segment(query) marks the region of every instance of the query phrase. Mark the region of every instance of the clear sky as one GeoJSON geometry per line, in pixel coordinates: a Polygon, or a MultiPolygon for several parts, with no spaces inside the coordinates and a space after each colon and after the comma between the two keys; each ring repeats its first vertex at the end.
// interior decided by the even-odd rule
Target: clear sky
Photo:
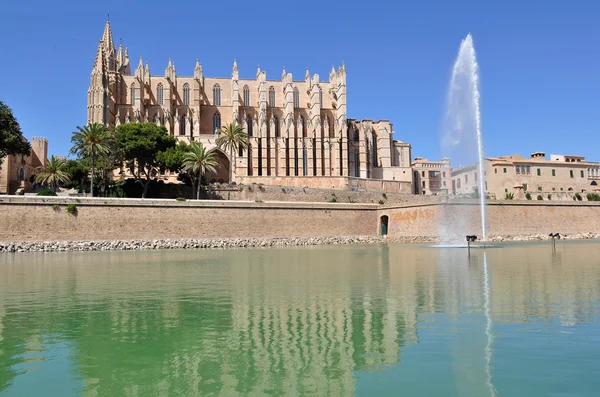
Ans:
{"type": "Polygon", "coordinates": [[[471,31],[475,42],[480,67],[482,96],[482,120],[487,156],[517,153],[527,155],[534,151],[582,155],[600,162],[600,2],[591,0],[485,0],[309,1],[130,1],[17,1],[3,2],[0,29],[0,99],[12,107],[26,137],[45,136],[50,140],[50,154],[68,154],[71,132],[86,121],[86,100],[91,68],[108,12],[115,41],[128,46],[133,68],[141,56],[149,62],[151,74],[163,75],[169,58],[174,60],[179,75],[192,75],[196,57],[202,62],[205,76],[230,77],[233,58],[237,58],[241,77],[254,78],[258,64],[267,72],[267,78],[279,78],[283,66],[297,78],[303,78],[306,67],[326,80],[331,66],[346,62],[349,118],[389,119],[394,124],[395,138],[412,144],[413,155],[437,159],[441,156],[440,140],[446,89],[461,40],[471,31]]]}

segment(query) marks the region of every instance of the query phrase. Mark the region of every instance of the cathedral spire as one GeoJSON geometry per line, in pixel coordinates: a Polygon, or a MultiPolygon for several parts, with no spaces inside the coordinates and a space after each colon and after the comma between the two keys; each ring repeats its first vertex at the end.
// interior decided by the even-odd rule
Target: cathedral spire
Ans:
{"type": "Polygon", "coordinates": [[[115,48],[113,40],[110,22],[107,20],[101,40],[104,44],[105,48],[106,49],[108,53],[116,51],[115,50],[115,48]]]}
{"type": "Polygon", "coordinates": [[[239,78],[238,66],[235,57],[234,60],[232,70],[232,79],[236,80],[240,79],[239,78]]]}
{"type": "Polygon", "coordinates": [[[284,80],[284,77],[285,79],[287,72],[286,74],[286,69],[284,65],[282,72],[282,74],[281,79],[284,80]]]}

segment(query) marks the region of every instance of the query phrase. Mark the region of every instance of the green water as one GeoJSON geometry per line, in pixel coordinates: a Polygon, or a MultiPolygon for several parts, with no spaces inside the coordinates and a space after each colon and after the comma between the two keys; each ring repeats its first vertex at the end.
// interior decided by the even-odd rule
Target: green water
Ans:
{"type": "Polygon", "coordinates": [[[469,258],[463,249],[438,249],[401,245],[345,246],[293,249],[12,254],[0,254],[0,396],[459,396],[600,396],[600,243],[558,243],[555,254],[548,244],[511,246],[486,250],[488,280],[484,280],[483,250],[475,250],[469,258]]]}

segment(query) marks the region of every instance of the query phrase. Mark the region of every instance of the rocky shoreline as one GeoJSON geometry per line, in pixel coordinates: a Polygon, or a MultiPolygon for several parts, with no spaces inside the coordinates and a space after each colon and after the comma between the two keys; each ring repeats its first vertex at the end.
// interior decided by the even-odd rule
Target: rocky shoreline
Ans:
{"type": "MultiPolygon", "coordinates": [[[[211,239],[166,239],[144,240],[104,240],[82,241],[53,241],[31,242],[0,242],[0,252],[55,252],[78,251],[98,251],[176,249],[214,249],[247,248],[290,247],[357,244],[394,243],[409,243],[418,244],[439,242],[438,238],[419,236],[395,237],[394,238],[377,236],[351,236],[347,237],[302,237],[280,238],[233,238],[211,239]]],[[[493,235],[489,236],[488,241],[495,242],[541,241],[550,239],[548,235],[536,234],[529,235],[501,236],[493,235]]],[[[562,239],[573,240],[600,239],[600,233],[593,233],[568,234],[562,235],[562,239]]],[[[461,239],[450,243],[465,243],[461,239]]]]}

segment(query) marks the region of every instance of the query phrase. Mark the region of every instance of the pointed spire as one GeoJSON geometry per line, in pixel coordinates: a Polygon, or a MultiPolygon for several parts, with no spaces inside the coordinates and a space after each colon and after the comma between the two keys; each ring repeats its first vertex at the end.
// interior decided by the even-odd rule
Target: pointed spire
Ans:
{"type": "Polygon", "coordinates": [[[103,71],[104,61],[104,50],[102,40],[100,40],[94,62],[93,68],[93,72],[101,72],[103,71]]]}
{"type": "Polygon", "coordinates": [[[234,60],[232,70],[232,79],[234,80],[238,80],[239,78],[238,67],[235,57],[234,60]]]}
{"type": "Polygon", "coordinates": [[[308,67],[306,69],[305,76],[305,80],[310,80],[310,75],[308,67]]]}
{"type": "Polygon", "coordinates": [[[114,52],[115,50],[110,23],[107,19],[101,41],[103,42],[107,52],[114,52]]]}
{"type": "Polygon", "coordinates": [[[121,42],[118,49],[117,56],[117,61],[120,67],[124,62],[124,58],[122,42],[121,42]]]}
{"type": "Polygon", "coordinates": [[[143,69],[143,61],[141,55],[140,58],[138,66],[138,69],[143,69]]]}
{"type": "Polygon", "coordinates": [[[285,66],[283,66],[282,74],[281,79],[282,77],[282,81],[286,76],[287,75],[285,66]]]}
{"type": "Polygon", "coordinates": [[[196,62],[194,70],[194,78],[199,81],[201,81],[203,77],[202,74],[202,66],[198,59],[196,59],[196,62]]]}
{"type": "Polygon", "coordinates": [[[261,72],[260,65],[258,65],[256,76],[258,79],[258,75],[259,76],[261,72]]]}
{"type": "Polygon", "coordinates": [[[232,70],[235,72],[239,71],[238,70],[238,66],[235,58],[234,57],[233,68],[232,70]]]}

